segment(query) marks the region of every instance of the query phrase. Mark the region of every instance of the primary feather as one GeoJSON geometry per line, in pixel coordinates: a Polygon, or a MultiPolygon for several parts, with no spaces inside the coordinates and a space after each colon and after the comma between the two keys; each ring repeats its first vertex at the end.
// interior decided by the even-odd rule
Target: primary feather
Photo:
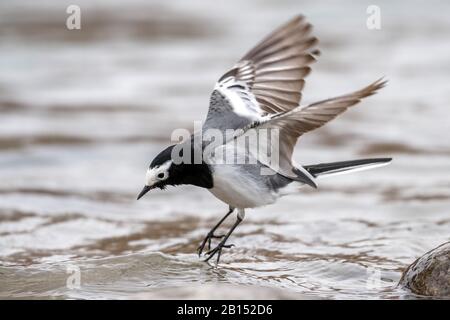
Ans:
{"type": "Polygon", "coordinates": [[[255,121],[263,120],[266,115],[288,111],[298,106],[301,99],[301,91],[304,85],[304,79],[311,71],[309,65],[316,60],[314,56],[318,54],[316,47],[318,39],[311,35],[312,26],[306,22],[304,16],[298,16],[270,34],[240,59],[238,63],[221,77],[217,83],[211,96],[210,105],[203,129],[213,128],[222,130],[243,128],[255,121]]]}
{"type": "MultiPolygon", "coordinates": [[[[320,127],[359,102],[363,98],[372,95],[386,84],[386,81],[380,79],[360,90],[344,95],[310,104],[304,107],[298,107],[286,112],[280,113],[273,116],[262,122],[257,122],[246,128],[259,130],[264,129],[277,130],[279,138],[275,141],[269,140],[262,142],[271,145],[266,148],[279,155],[277,172],[294,179],[299,176],[301,181],[309,184],[315,187],[314,178],[307,171],[293,164],[292,159],[293,150],[299,137],[305,133],[320,127]],[[304,181],[304,179],[312,181],[304,181]]],[[[265,164],[271,166],[267,160],[267,156],[260,153],[257,158],[265,164]]]]}

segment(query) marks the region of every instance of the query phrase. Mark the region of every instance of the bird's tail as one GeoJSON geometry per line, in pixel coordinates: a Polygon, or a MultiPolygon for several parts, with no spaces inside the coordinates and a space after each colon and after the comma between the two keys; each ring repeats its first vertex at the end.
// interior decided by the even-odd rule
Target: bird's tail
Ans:
{"type": "Polygon", "coordinates": [[[387,165],[391,162],[392,158],[373,158],[371,159],[362,159],[346,161],[328,163],[324,163],[312,165],[303,166],[310,174],[316,178],[318,177],[335,175],[370,169],[387,165]]]}

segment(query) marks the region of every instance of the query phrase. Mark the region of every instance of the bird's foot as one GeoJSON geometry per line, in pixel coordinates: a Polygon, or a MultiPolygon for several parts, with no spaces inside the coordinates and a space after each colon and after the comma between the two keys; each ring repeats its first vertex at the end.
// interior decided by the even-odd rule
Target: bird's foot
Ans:
{"type": "Polygon", "coordinates": [[[199,257],[200,257],[207,243],[208,245],[208,253],[211,249],[211,240],[214,239],[221,239],[225,237],[225,235],[215,235],[213,231],[210,231],[204,239],[197,249],[197,250],[199,257]]]}
{"type": "Polygon", "coordinates": [[[234,246],[234,244],[225,244],[227,239],[225,238],[213,249],[206,252],[206,256],[207,254],[208,256],[205,260],[205,262],[208,262],[213,256],[217,254],[216,264],[216,268],[219,262],[223,247],[224,248],[230,248],[234,246]]]}

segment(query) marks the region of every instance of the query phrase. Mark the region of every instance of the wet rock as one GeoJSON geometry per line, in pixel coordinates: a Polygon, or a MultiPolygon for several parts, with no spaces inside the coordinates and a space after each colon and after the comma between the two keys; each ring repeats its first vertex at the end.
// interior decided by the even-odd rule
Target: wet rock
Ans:
{"type": "Polygon", "coordinates": [[[450,297],[450,242],[447,242],[428,252],[411,264],[404,272],[399,284],[409,289],[413,292],[413,293],[426,296],[441,297],[450,297]]]}

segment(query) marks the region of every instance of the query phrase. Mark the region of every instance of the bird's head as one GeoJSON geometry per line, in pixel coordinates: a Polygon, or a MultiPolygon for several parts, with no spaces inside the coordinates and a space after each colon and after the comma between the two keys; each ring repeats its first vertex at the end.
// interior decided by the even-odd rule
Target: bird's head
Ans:
{"type": "Polygon", "coordinates": [[[168,185],[174,184],[173,182],[175,173],[173,169],[174,164],[173,163],[171,155],[171,152],[174,146],[170,146],[161,152],[154,158],[149,167],[146,173],[145,182],[144,187],[137,197],[138,200],[151,190],[156,188],[163,189],[168,185]]]}

